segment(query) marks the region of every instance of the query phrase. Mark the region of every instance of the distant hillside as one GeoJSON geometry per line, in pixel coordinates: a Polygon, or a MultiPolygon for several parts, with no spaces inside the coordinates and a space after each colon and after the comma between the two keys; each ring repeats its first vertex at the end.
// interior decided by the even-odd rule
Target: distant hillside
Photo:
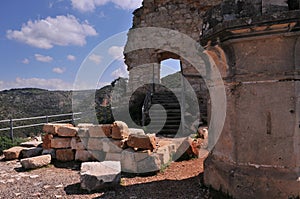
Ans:
{"type": "Polygon", "coordinates": [[[162,78],[161,80],[162,84],[167,86],[169,88],[181,88],[181,72],[177,72],[173,74],[171,74],[162,78]]]}

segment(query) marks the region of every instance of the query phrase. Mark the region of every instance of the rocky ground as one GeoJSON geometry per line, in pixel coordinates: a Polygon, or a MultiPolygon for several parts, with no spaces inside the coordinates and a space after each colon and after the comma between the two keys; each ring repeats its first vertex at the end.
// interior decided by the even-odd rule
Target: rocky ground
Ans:
{"type": "Polygon", "coordinates": [[[72,199],[83,198],[126,198],[130,199],[149,198],[189,198],[193,199],[198,198],[224,198],[217,195],[203,186],[203,159],[195,159],[187,161],[178,162],[174,162],[168,167],[156,175],[148,176],[129,176],[123,173],[120,186],[114,188],[93,193],[88,193],[80,188],[80,177],[79,175],[80,163],[55,163],[49,166],[39,169],[28,171],[23,171],[19,161],[5,161],[0,156],[0,198],[6,199],[11,198],[68,198],[72,199]]]}

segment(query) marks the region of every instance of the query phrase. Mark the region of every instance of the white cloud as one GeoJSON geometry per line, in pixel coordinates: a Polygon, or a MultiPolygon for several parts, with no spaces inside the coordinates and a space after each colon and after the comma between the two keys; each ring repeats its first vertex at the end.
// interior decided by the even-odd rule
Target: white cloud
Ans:
{"type": "Polygon", "coordinates": [[[29,79],[23,78],[19,78],[19,77],[14,80],[16,81],[8,82],[0,81],[0,90],[2,90],[14,88],[28,88],[26,87],[33,88],[39,88],[53,90],[71,90],[73,87],[74,86],[70,83],[62,81],[64,80],[58,79],[53,79],[33,78],[27,78],[29,79]]]}
{"type": "Polygon", "coordinates": [[[55,69],[54,67],[52,71],[55,73],[59,74],[63,74],[66,70],[65,68],[56,67],[55,69]]]}
{"type": "Polygon", "coordinates": [[[100,64],[102,59],[100,55],[93,54],[91,55],[90,55],[88,59],[91,61],[92,61],[98,65],[100,64]]]}
{"type": "Polygon", "coordinates": [[[30,63],[29,59],[26,58],[22,60],[22,63],[25,64],[29,64],[30,63]]]}
{"type": "Polygon", "coordinates": [[[86,36],[96,36],[97,34],[96,30],[90,25],[86,22],[80,23],[77,18],[72,15],[68,15],[66,16],[57,16],[54,18],[48,17],[45,19],[32,21],[30,20],[25,24],[23,24],[21,30],[7,30],[7,38],[12,40],[16,40],[38,48],[47,49],[53,48],[54,45],[63,46],[73,45],[82,46],[86,44],[86,36]]]}
{"type": "Polygon", "coordinates": [[[111,77],[115,79],[119,78],[120,77],[128,78],[129,74],[128,75],[127,67],[124,63],[121,67],[111,73],[111,77]]]}
{"type": "Polygon", "coordinates": [[[112,3],[114,4],[119,8],[127,10],[130,9],[135,9],[141,6],[143,0],[71,0],[73,8],[78,10],[81,12],[93,12],[96,8],[97,6],[101,6],[106,4],[108,3],[112,3]]]}
{"type": "Polygon", "coordinates": [[[48,63],[53,61],[53,58],[49,56],[39,55],[41,54],[35,54],[35,58],[37,61],[44,62],[48,63]]]}
{"type": "Polygon", "coordinates": [[[123,60],[124,60],[124,54],[123,56],[124,46],[113,46],[109,48],[108,52],[114,59],[123,60]]]}
{"type": "Polygon", "coordinates": [[[68,55],[67,58],[69,61],[75,61],[76,59],[77,58],[73,55],[68,55]]]}

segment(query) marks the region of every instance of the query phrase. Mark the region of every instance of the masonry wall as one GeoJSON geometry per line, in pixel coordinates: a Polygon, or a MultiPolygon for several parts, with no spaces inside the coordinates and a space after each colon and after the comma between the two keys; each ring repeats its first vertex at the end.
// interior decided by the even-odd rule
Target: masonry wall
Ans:
{"type": "MultiPolygon", "coordinates": [[[[197,42],[199,42],[200,35],[202,27],[202,17],[206,10],[221,2],[221,0],[215,0],[211,1],[207,0],[201,1],[197,0],[144,0],[143,6],[134,12],[133,25],[132,29],[148,27],[156,27],[165,28],[178,31],[189,36],[197,42]]],[[[181,60],[182,66],[182,71],[184,76],[189,82],[195,91],[199,101],[199,105],[202,118],[207,118],[207,88],[202,78],[196,69],[186,61],[182,59],[179,55],[175,55],[169,52],[165,52],[158,49],[141,49],[136,51],[127,53],[125,55],[125,61],[129,70],[129,92],[132,92],[141,86],[141,82],[148,82],[149,80],[153,81],[153,73],[154,75],[154,81],[159,83],[160,77],[160,65],[161,61],[171,58],[181,60]]]]}

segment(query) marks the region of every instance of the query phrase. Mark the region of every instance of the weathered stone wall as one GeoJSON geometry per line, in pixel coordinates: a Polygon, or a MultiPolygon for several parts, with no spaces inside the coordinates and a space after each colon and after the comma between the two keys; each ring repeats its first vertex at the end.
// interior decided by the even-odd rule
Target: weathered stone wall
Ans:
{"type": "MultiPolygon", "coordinates": [[[[199,41],[202,25],[202,17],[207,9],[221,2],[221,0],[206,0],[202,1],[196,0],[144,0],[143,6],[134,12],[133,26],[132,29],[148,27],[154,27],[165,28],[178,31],[189,36],[197,42],[199,41]]],[[[200,110],[203,114],[202,117],[206,118],[207,106],[207,89],[197,70],[190,64],[179,56],[169,52],[165,52],[160,49],[143,49],[133,52],[129,52],[125,54],[125,61],[129,70],[129,93],[135,91],[138,87],[142,86],[141,83],[153,83],[153,73],[154,75],[154,82],[160,82],[160,65],[161,61],[171,58],[181,60],[183,74],[196,92],[200,103],[200,110]],[[155,67],[153,71],[153,63],[155,67]]]]}
{"type": "Polygon", "coordinates": [[[299,154],[299,69],[300,63],[297,54],[300,48],[299,43],[300,36],[299,27],[296,22],[300,20],[300,11],[280,12],[288,10],[288,4],[283,1],[263,1],[247,2],[252,4],[236,13],[236,9],[240,6],[233,0],[224,3],[207,14],[211,17],[205,18],[205,27],[201,43],[207,44],[207,50],[213,55],[217,51],[224,52],[226,56],[223,61],[217,56],[213,56],[222,74],[226,89],[227,107],[225,125],[218,141],[212,152],[205,163],[204,181],[207,185],[227,193],[235,198],[286,198],[299,196],[300,185],[299,178],[300,159],[299,154]],[[252,11],[259,6],[256,16],[252,11]],[[217,16],[211,13],[223,14],[221,18],[217,16]],[[230,4],[231,12],[225,12],[230,4]],[[232,19],[227,18],[231,14],[232,19]],[[221,64],[224,60],[227,64],[221,64]]]}

